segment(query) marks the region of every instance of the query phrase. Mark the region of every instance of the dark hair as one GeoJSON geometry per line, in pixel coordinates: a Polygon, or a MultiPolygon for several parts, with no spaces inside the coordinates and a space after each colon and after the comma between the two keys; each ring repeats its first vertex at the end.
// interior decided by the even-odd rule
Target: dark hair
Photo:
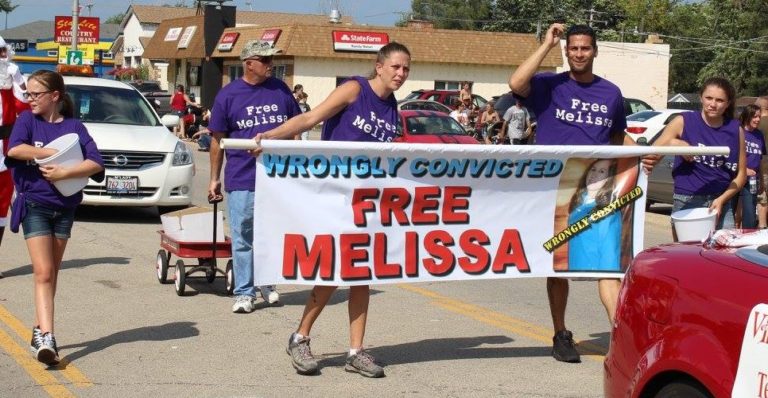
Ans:
{"type": "Polygon", "coordinates": [[[34,72],[29,76],[28,80],[34,80],[44,86],[49,90],[59,92],[59,112],[66,118],[74,117],[74,105],[72,100],[66,92],[66,87],[62,76],[56,72],[48,70],[39,70],[34,72]]]}
{"type": "Polygon", "coordinates": [[[298,91],[299,90],[303,89],[303,85],[301,84],[296,84],[293,89],[293,91],[294,93],[298,91]]]}
{"type": "MultiPolygon", "coordinates": [[[[412,57],[407,47],[397,42],[393,41],[384,46],[378,51],[376,59],[376,63],[383,64],[386,59],[393,53],[400,52],[404,53],[410,57],[412,57]]],[[[371,79],[377,76],[375,68],[372,72],[369,77],[371,79]]]]}
{"type": "Polygon", "coordinates": [[[733,119],[735,116],[735,89],[728,79],[721,77],[711,77],[704,81],[699,93],[700,97],[702,96],[707,87],[712,86],[718,87],[724,91],[728,97],[729,104],[724,113],[723,116],[726,119],[733,119]]]}
{"type": "Polygon", "coordinates": [[[582,203],[582,198],[587,189],[587,178],[592,167],[599,161],[609,161],[609,175],[602,188],[598,191],[595,198],[596,204],[596,209],[606,206],[614,199],[614,185],[618,167],[616,159],[596,159],[595,161],[591,162],[580,179],[579,184],[576,191],[572,197],[569,207],[569,211],[571,212],[582,203]]]}
{"type": "Polygon", "coordinates": [[[181,84],[176,86],[177,90],[182,92],[183,93],[185,92],[185,88],[183,84],[182,86],[181,84]]]}
{"type": "Polygon", "coordinates": [[[748,104],[744,109],[741,114],[739,119],[740,123],[740,126],[744,127],[748,125],[754,116],[761,113],[760,107],[754,104],[748,104]]]}
{"type": "Polygon", "coordinates": [[[591,37],[591,43],[592,47],[596,50],[597,49],[596,38],[596,34],[594,30],[590,26],[586,25],[571,25],[566,32],[566,47],[570,41],[570,37],[574,35],[585,35],[591,37]]]}

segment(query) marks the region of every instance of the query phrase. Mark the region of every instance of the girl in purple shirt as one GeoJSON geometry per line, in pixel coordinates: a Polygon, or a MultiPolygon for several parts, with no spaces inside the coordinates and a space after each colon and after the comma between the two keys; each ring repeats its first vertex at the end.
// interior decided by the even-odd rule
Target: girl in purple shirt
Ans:
{"type": "MultiPolygon", "coordinates": [[[[735,90],[729,81],[723,78],[709,78],[704,84],[700,93],[702,108],[701,112],[685,112],[670,122],[654,145],[691,146],[727,146],[730,150],[729,155],[718,155],[676,156],[672,174],[674,179],[673,211],[701,207],[707,207],[718,215],[716,228],[733,227],[733,215],[729,205],[730,199],[740,191],[746,181],[746,158],[744,132],[740,130],[738,121],[733,119],[735,90]]],[[[678,240],[673,228],[673,239],[678,240]]]]}
{"type": "Polygon", "coordinates": [[[55,181],[94,175],[103,171],[103,162],[94,142],[81,122],[73,118],[73,103],[66,93],[63,78],[56,72],[41,70],[32,74],[28,79],[26,96],[29,100],[31,111],[22,114],[15,124],[11,134],[8,153],[9,165],[12,170],[17,197],[13,204],[11,228],[16,233],[21,223],[33,269],[36,325],[33,329],[31,345],[38,361],[50,366],[59,363],[58,351],[54,334],[54,301],[58,273],[73,223],[75,209],[82,199],[82,192],[66,197],[61,195],[51,183],[55,181]],[[69,133],[77,133],[84,161],[74,167],[63,167],[53,164],[38,166],[34,160],[50,157],[58,150],[43,147],[53,140],[69,133]]]}
{"type": "MultiPolygon", "coordinates": [[[[396,42],[391,42],[378,51],[374,72],[369,78],[355,77],[348,80],[335,89],[323,102],[313,109],[289,120],[280,126],[255,137],[257,143],[264,139],[289,139],[325,120],[322,135],[322,140],[341,141],[391,142],[396,135],[397,117],[396,101],[393,94],[408,78],[410,66],[410,53],[406,47],[396,42]],[[355,120],[375,118],[374,129],[363,129],[355,120]]],[[[345,370],[358,373],[367,377],[383,377],[384,372],[371,355],[362,349],[369,303],[369,286],[350,286],[348,311],[350,324],[350,348],[346,360],[345,370]]],[[[311,328],[335,290],[336,286],[315,286],[305,305],[304,312],[297,331],[290,336],[287,351],[291,357],[294,368],[301,374],[315,374],[318,370],[318,364],[311,352],[309,345],[311,328]]],[[[256,154],[262,152],[260,148],[252,152],[256,154]]]]}
{"type": "Polygon", "coordinates": [[[760,108],[756,105],[750,103],[742,112],[739,118],[740,125],[744,132],[746,159],[746,168],[747,182],[742,189],[740,193],[733,197],[731,204],[737,221],[737,227],[749,229],[756,228],[758,224],[756,208],[757,204],[757,196],[758,174],[762,158],[766,153],[766,145],[764,135],[758,128],[761,118],[760,108]],[[739,214],[741,222],[739,223],[739,214]]]}

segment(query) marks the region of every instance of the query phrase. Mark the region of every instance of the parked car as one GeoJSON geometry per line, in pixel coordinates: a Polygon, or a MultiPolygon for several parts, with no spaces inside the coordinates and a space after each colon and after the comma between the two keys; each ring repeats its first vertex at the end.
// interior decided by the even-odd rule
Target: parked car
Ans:
{"type": "Polygon", "coordinates": [[[645,111],[650,111],[654,110],[650,105],[643,101],[638,99],[624,97],[624,103],[625,115],[630,115],[638,112],[645,111]]]}
{"type": "Polygon", "coordinates": [[[665,110],[650,110],[637,112],[627,116],[627,127],[625,131],[636,143],[643,145],[651,145],[670,121],[680,114],[688,111],[679,109],[667,109],[665,110]]]}
{"type": "Polygon", "coordinates": [[[398,110],[422,110],[435,111],[450,114],[452,109],[447,106],[435,101],[427,100],[422,100],[417,99],[413,100],[402,100],[398,101],[398,110]]]}
{"type": "Polygon", "coordinates": [[[666,155],[655,165],[651,173],[648,177],[648,185],[646,195],[646,208],[655,203],[673,204],[673,195],[674,183],[672,175],[673,164],[675,157],[674,155],[666,155]]]}
{"type": "MultiPolygon", "coordinates": [[[[452,109],[459,99],[459,90],[416,90],[407,95],[404,99],[419,99],[436,101],[449,107],[452,109]]],[[[486,99],[473,93],[473,104],[478,106],[481,110],[484,109],[486,103],[486,99]]]]}
{"type": "Polygon", "coordinates": [[[170,103],[172,96],[171,94],[161,88],[160,83],[156,81],[137,80],[131,81],[127,83],[134,87],[143,95],[144,95],[160,116],[171,112],[171,108],[170,103]]]}
{"type": "Polygon", "coordinates": [[[133,206],[158,206],[162,212],[188,206],[192,200],[192,181],[194,173],[193,154],[185,144],[168,131],[168,127],[178,124],[178,116],[169,114],[160,118],[146,99],[132,86],[118,81],[88,77],[65,76],[64,80],[74,104],[75,116],[83,122],[96,143],[104,161],[106,178],[100,183],[90,180],[84,190],[83,205],[133,206]]]}
{"type": "Polygon", "coordinates": [[[432,111],[420,111],[404,110],[399,112],[398,132],[394,142],[415,143],[436,143],[459,144],[480,144],[476,139],[468,135],[464,128],[454,119],[445,113],[432,111]]]}
{"type": "Polygon", "coordinates": [[[623,281],[611,336],[610,349],[604,361],[604,396],[637,398],[708,397],[764,397],[767,382],[764,375],[767,370],[765,352],[757,349],[768,342],[768,314],[760,311],[768,301],[768,245],[739,248],[716,248],[698,243],[676,243],[649,249],[639,254],[630,267],[623,281]],[[751,392],[734,391],[736,385],[751,392]]]}

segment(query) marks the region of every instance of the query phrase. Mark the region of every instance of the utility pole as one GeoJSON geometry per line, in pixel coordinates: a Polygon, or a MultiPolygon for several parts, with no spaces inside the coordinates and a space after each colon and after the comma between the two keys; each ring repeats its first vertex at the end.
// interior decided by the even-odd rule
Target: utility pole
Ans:
{"type": "Polygon", "coordinates": [[[72,42],[71,47],[72,51],[77,51],[77,44],[79,21],[79,0],[73,0],[72,17],[72,42]]]}

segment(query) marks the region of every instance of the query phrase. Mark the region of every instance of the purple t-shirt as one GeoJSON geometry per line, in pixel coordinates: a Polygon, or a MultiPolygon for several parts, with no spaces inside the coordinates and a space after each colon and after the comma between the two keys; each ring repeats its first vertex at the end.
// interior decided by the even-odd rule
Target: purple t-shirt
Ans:
{"type": "Polygon", "coordinates": [[[623,134],[626,127],[626,118],[624,113],[623,98],[619,87],[596,75],[591,83],[580,83],[570,78],[568,71],[558,74],[547,72],[534,75],[530,82],[530,92],[528,98],[521,98],[523,103],[537,118],[536,145],[608,145],[612,134],[623,134]]]}
{"type": "MultiPolygon", "coordinates": [[[[86,128],[78,119],[66,118],[59,123],[51,123],[44,120],[30,111],[25,111],[19,117],[14,124],[9,141],[9,149],[24,143],[36,147],[43,147],[57,138],[69,133],[78,133],[81,150],[85,159],[89,159],[103,166],[103,161],[96,145],[86,128]]],[[[16,190],[25,196],[25,199],[47,207],[71,209],[76,207],[82,200],[82,191],[67,197],[61,195],[51,182],[45,179],[39,170],[39,166],[33,161],[24,161],[12,160],[8,162],[11,169],[16,190]]]]}
{"type": "Polygon", "coordinates": [[[327,141],[357,141],[390,142],[396,137],[397,123],[397,103],[393,94],[384,100],[377,96],[366,79],[359,76],[350,78],[358,82],[361,88],[360,92],[356,100],[342,111],[326,121],[324,124],[321,139],[327,141]]]}
{"type": "Polygon", "coordinates": [[[707,125],[698,111],[682,113],[684,125],[681,138],[691,146],[697,147],[718,146],[725,146],[731,149],[728,156],[716,155],[694,156],[694,162],[685,161],[681,156],[676,156],[672,173],[674,180],[674,193],[685,195],[720,195],[725,191],[737,173],[739,153],[739,125],[736,119],[726,119],[722,126],[714,128],[707,125]]]}
{"type": "MultiPolygon", "coordinates": [[[[223,87],[216,96],[212,109],[208,129],[213,132],[224,133],[227,138],[250,139],[259,134],[277,127],[293,117],[301,113],[300,109],[290,90],[284,82],[274,77],[269,77],[262,83],[258,85],[251,85],[242,79],[238,79],[223,87]]],[[[226,157],[224,187],[227,192],[238,191],[253,191],[255,184],[255,158],[246,150],[225,150],[226,157]]]]}
{"type": "Polygon", "coordinates": [[[763,134],[760,130],[756,129],[751,131],[745,129],[745,136],[746,164],[747,168],[758,172],[762,156],[767,153],[766,148],[765,138],[763,134]]]}

